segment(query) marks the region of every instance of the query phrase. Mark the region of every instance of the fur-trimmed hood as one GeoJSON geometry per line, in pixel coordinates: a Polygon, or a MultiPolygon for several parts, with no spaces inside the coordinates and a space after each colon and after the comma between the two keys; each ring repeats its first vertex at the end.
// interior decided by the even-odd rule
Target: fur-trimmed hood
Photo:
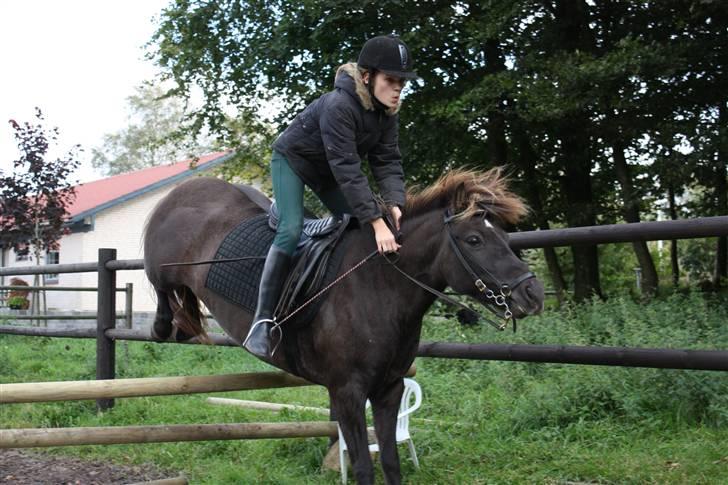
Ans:
{"type": "MultiPolygon", "coordinates": [[[[348,75],[353,81],[354,92],[359,99],[362,105],[365,109],[370,111],[375,109],[373,100],[366,84],[364,84],[361,73],[356,63],[351,62],[342,65],[337,69],[335,79],[335,87],[340,87],[344,89],[348,87],[340,81],[340,76],[343,74],[348,75]]],[[[384,111],[390,116],[397,114],[401,106],[401,98],[400,101],[395,108],[388,108],[384,111]]]]}

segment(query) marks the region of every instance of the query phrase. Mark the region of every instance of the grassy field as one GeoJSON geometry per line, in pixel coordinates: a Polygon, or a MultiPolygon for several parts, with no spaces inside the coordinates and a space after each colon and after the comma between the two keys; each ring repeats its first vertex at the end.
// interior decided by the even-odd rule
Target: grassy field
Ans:
{"type": "MultiPolygon", "coordinates": [[[[400,448],[404,480],[408,483],[634,483],[728,483],[728,373],[435,359],[417,359],[417,380],[423,386],[424,402],[416,417],[439,420],[440,425],[414,421],[414,439],[422,468],[415,470],[404,448],[400,448]]],[[[676,295],[645,305],[625,298],[567,308],[522,322],[518,333],[497,333],[487,326],[461,327],[440,308],[435,308],[425,325],[423,339],[471,342],[557,343],[561,344],[720,349],[728,349],[728,301],[689,294],[676,295]]],[[[48,449],[47,453],[68,454],[129,464],[152,463],[189,477],[192,483],[341,483],[338,473],[320,470],[328,441],[324,438],[82,447],[48,449]]],[[[322,416],[304,412],[267,413],[206,405],[205,395],[119,399],[114,410],[97,415],[92,401],[7,405],[0,408],[1,427],[49,427],[317,420],[322,416]]],[[[95,342],[82,340],[0,336],[0,383],[87,379],[95,374],[95,342]]],[[[193,375],[246,372],[270,369],[240,349],[129,342],[127,353],[121,345],[117,349],[118,377],[193,375]]],[[[317,387],[222,393],[218,396],[327,407],[326,392],[317,387]]]]}

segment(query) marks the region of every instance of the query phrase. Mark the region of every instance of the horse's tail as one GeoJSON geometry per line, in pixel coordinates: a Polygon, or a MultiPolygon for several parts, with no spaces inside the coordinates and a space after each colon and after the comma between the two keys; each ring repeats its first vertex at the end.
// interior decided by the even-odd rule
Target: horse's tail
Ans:
{"type": "Polygon", "coordinates": [[[169,302],[174,315],[174,319],[178,327],[178,331],[180,330],[191,337],[196,336],[201,343],[212,343],[207,333],[206,329],[208,325],[205,316],[201,307],[201,302],[191,289],[186,286],[173,290],[169,295],[169,302]]]}

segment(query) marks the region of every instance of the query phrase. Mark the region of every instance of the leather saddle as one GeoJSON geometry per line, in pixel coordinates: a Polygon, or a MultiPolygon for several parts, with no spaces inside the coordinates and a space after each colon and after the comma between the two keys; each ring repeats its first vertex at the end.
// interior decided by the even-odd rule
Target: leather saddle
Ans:
{"type": "MultiPolygon", "coordinates": [[[[341,219],[333,217],[318,219],[305,218],[301,238],[294,254],[290,272],[282,291],[276,311],[277,320],[280,321],[307,301],[321,289],[325,281],[331,279],[331,275],[337,272],[343,251],[339,251],[339,256],[333,262],[334,250],[352,221],[352,217],[345,213],[341,219]]],[[[269,210],[268,223],[270,228],[275,231],[279,221],[277,205],[273,203],[269,210]]],[[[295,318],[294,322],[304,322],[309,320],[312,312],[318,305],[314,304],[301,318],[295,318]]]]}

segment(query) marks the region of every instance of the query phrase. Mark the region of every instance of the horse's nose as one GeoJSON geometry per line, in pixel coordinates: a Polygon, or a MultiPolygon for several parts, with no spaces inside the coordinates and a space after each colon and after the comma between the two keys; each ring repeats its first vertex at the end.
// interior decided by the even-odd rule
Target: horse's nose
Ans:
{"type": "Polygon", "coordinates": [[[534,278],[529,280],[530,281],[525,282],[525,292],[527,299],[533,306],[537,308],[541,308],[543,302],[545,297],[544,288],[542,284],[539,280],[534,278]]]}
{"type": "Polygon", "coordinates": [[[545,297],[543,285],[537,278],[531,278],[516,286],[511,297],[513,302],[514,314],[518,319],[527,315],[534,315],[540,313],[543,309],[544,301],[545,297]]]}

